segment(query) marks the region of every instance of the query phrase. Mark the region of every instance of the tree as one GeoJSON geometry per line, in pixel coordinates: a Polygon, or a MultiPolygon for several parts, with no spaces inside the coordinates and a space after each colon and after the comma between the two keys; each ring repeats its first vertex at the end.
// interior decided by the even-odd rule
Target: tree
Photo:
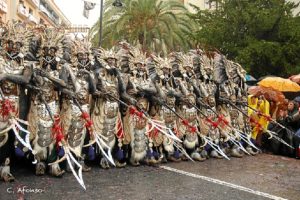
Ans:
{"type": "Polygon", "coordinates": [[[197,13],[191,16],[199,26],[198,30],[190,35],[191,39],[205,48],[215,47],[232,59],[242,64],[247,70],[250,73],[257,77],[271,74],[279,76],[288,76],[295,73],[299,73],[300,69],[300,19],[299,15],[294,16],[292,11],[300,5],[283,0],[217,0],[219,5],[218,9],[213,11],[201,10],[195,7],[197,13]]]}
{"type": "MultiPolygon", "coordinates": [[[[192,31],[191,21],[187,15],[187,11],[183,4],[178,1],[144,0],[123,0],[124,6],[120,9],[111,7],[112,0],[108,0],[104,6],[103,35],[103,46],[108,48],[113,46],[116,42],[124,39],[133,44],[141,44],[144,50],[149,50],[166,53],[167,51],[171,51],[179,48],[182,49],[187,49],[191,44],[186,40],[188,33],[192,31]]],[[[91,30],[91,33],[93,37],[93,41],[96,45],[99,38],[98,39],[99,22],[97,22],[91,30]]]]}

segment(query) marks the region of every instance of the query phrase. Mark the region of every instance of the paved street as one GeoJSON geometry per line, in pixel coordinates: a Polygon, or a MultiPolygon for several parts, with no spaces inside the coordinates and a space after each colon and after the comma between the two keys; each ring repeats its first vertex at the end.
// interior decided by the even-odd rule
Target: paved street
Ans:
{"type": "Polygon", "coordinates": [[[286,199],[299,199],[300,195],[300,160],[266,154],[262,154],[255,157],[245,157],[241,159],[233,158],[229,161],[212,159],[205,162],[199,163],[186,162],[165,164],[158,167],[149,167],[145,166],[137,167],[130,167],[119,169],[103,170],[94,165],[91,172],[83,174],[87,190],[83,191],[71,173],[66,174],[63,178],[54,178],[47,176],[41,177],[37,177],[33,175],[30,168],[20,169],[12,169],[17,179],[14,183],[0,183],[1,200],[14,200],[20,198],[37,200],[52,199],[58,200],[63,199],[67,200],[80,199],[163,199],[208,199],[213,200],[228,199],[232,200],[239,199],[280,199],[279,197],[286,199]],[[24,194],[16,194],[26,187],[24,194]]]}

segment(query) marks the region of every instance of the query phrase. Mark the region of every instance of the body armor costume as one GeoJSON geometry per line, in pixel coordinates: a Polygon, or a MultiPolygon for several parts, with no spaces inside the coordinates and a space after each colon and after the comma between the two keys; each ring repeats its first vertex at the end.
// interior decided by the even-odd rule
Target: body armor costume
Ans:
{"type": "MultiPolygon", "coordinates": [[[[218,82],[219,86],[219,99],[218,111],[221,117],[226,120],[230,125],[231,123],[231,114],[235,118],[234,113],[232,106],[224,100],[235,101],[231,103],[235,103],[236,99],[235,92],[233,87],[232,84],[229,79],[230,75],[228,73],[228,62],[225,58],[225,57],[219,54],[215,54],[214,60],[216,65],[215,69],[215,80],[218,82]],[[229,112],[233,111],[232,113],[229,112]]],[[[236,133],[232,130],[232,128],[226,125],[222,122],[221,127],[221,133],[225,138],[222,142],[223,148],[227,150],[227,154],[236,157],[242,157],[242,153],[241,153],[237,144],[240,141],[236,141],[236,136],[232,134],[236,133]],[[230,140],[230,142],[227,141],[230,140]]]]}
{"type": "Polygon", "coordinates": [[[237,115],[235,124],[237,129],[244,133],[241,136],[245,142],[246,139],[246,150],[249,154],[254,155],[258,154],[254,150],[249,143],[251,136],[251,131],[250,125],[247,120],[248,120],[240,111],[247,113],[247,107],[242,104],[247,103],[247,95],[246,90],[247,92],[247,86],[245,82],[246,71],[237,63],[235,63],[231,61],[227,61],[227,72],[232,86],[235,93],[235,98],[233,97],[234,98],[233,103],[241,110],[239,111],[231,105],[231,109],[235,111],[237,115]],[[242,93],[243,95],[244,93],[244,99],[243,97],[242,93]],[[246,138],[243,137],[244,135],[246,138]]]}
{"type": "MultiPolygon", "coordinates": [[[[179,89],[174,87],[174,81],[172,77],[171,70],[171,63],[168,58],[154,57],[157,67],[157,79],[154,84],[158,94],[158,98],[153,96],[155,102],[151,109],[151,112],[153,116],[153,119],[161,121],[166,127],[175,133],[178,138],[182,137],[179,135],[177,123],[177,117],[175,113],[176,111],[176,98],[181,96],[179,89]]],[[[158,131],[154,129],[150,134],[154,135],[153,140],[154,147],[159,147],[160,157],[164,161],[169,160],[177,162],[181,160],[179,151],[174,147],[174,140],[167,136],[162,134],[158,131]]]]}
{"type": "Polygon", "coordinates": [[[88,123],[88,118],[90,112],[91,96],[95,91],[95,88],[93,74],[91,70],[94,63],[93,61],[93,57],[90,51],[90,47],[89,42],[84,39],[77,39],[73,41],[71,48],[72,53],[71,56],[71,64],[69,65],[67,64],[63,66],[61,74],[61,79],[67,83],[67,89],[74,92],[74,97],[70,96],[71,95],[62,94],[62,102],[60,114],[61,115],[63,130],[66,136],[65,137],[69,146],[70,146],[82,165],[83,171],[90,171],[90,168],[84,164],[84,159],[86,156],[86,154],[82,154],[82,151],[85,139],[88,135],[88,129],[92,130],[92,124],[88,123]]]}
{"type": "MultiPolygon", "coordinates": [[[[56,139],[53,133],[54,119],[59,119],[59,113],[60,111],[58,97],[58,87],[65,87],[65,83],[59,79],[60,58],[62,53],[62,49],[61,42],[63,38],[63,33],[56,29],[41,28],[40,37],[40,44],[38,55],[39,63],[34,66],[31,84],[38,89],[33,91],[32,90],[30,109],[28,114],[29,128],[30,132],[34,135],[33,144],[34,149],[33,150],[35,157],[38,162],[36,165],[36,175],[44,175],[46,170],[46,163],[51,163],[57,160],[58,157],[56,153],[57,148],[56,143],[56,139]]],[[[54,176],[61,176],[64,172],[57,163],[49,166],[49,173],[54,176]]]]}
{"type": "Polygon", "coordinates": [[[185,125],[182,121],[178,121],[178,131],[184,133],[184,138],[183,142],[184,146],[191,154],[191,158],[198,161],[203,161],[207,158],[201,156],[199,147],[200,143],[199,137],[201,137],[198,127],[199,127],[199,119],[196,102],[197,103],[196,95],[194,94],[195,80],[195,75],[193,69],[193,57],[190,55],[182,55],[182,67],[183,81],[179,80],[179,83],[183,96],[177,108],[180,114],[193,128],[185,125]]]}
{"type": "MultiPolygon", "coordinates": [[[[198,49],[179,59],[181,53],[175,52],[174,60],[160,58],[152,56],[147,59],[138,50],[123,42],[119,53],[121,64],[116,64],[117,59],[113,52],[100,49],[100,55],[96,55],[95,65],[93,65],[90,48],[81,43],[75,43],[74,51],[64,58],[67,63],[59,70],[63,60],[59,59],[61,51],[67,46],[62,47],[60,31],[54,30],[42,29],[41,40],[32,40],[40,49],[40,53],[36,58],[34,51],[30,56],[33,66],[27,65],[18,50],[22,42],[11,41],[1,38],[2,50],[5,54],[0,57],[0,79],[2,94],[1,108],[3,107],[3,97],[13,103],[9,115],[15,119],[19,117],[18,107],[20,85],[24,84],[28,87],[31,104],[28,116],[29,122],[29,129],[33,136],[33,153],[38,162],[35,170],[38,175],[44,174],[46,169],[46,162],[50,164],[50,173],[56,176],[64,174],[59,168],[58,163],[66,159],[71,170],[79,183],[85,188],[82,177],[81,169],[90,170],[84,164],[85,152],[83,147],[96,143],[96,147],[89,147],[89,152],[97,153],[101,151],[103,157],[99,164],[104,168],[109,168],[109,162],[120,167],[125,166],[125,156],[132,165],[159,163],[163,159],[177,161],[186,158],[202,161],[207,157],[206,149],[215,158],[227,157],[220,149],[219,145],[229,144],[229,154],[233,155],[231,150],[238,150],[242,130],[246,134],[245,138],[249,137],[251,132],[247,118],[242,116],[240,111],[245,109],[238,101],[245,101],[240,94],[246,95],[243,80],[244,74],[243,70],[238,64],[228,61],[222,56],[217,54],[213,56],[198,49]],[[89,145],[84,145],[84,140],[90,135],[89,145]],[[62,126],[61,135],[57,134],[56,128],[62,126]],[[205,142],[213,148],[203,147],[205,142]],[[78,175],[74,170],[74,166],[79,169],[78,175]],[[179,137],[183,143],[177,143],[179,137]],[[125,151],[125,146],[129,147],[129,151],[125,151]],[[57,157],[56,150],[64,150],[59,152],[57,157]],[[88,115],[91,111],[91,121],[88,115]],[[119,65],[123,74],[118,70],[119,65]],[[113,151],[114,159],[110,156],[113,151]],[[35,59],[41,61],[33,63],[35,59]],[[77,160],[83,161],[80,165],[77,160]],[[220,119],[225,119],[227,123],[220,119]]],[[[10,121],[3,117],[3,108],[0,112],[0,146],[1,156],[7,157],[3,148],[7,143],[7,129],[10,121]]],[[[9,158],[5,166],[0,168],[1,177],[7,181],[14,179],[9,172],[9,158]]],[[[247,142],[246,150],[251,153],[252,145],[247,142]]],[[[20,150],[27,151],[23,146],[20,150]]],[[[15,145],[20,148],[20,143],[15,145]]],[[[29,60],[27,54],[25,60],[29,60]]]]}
{"type": "Polygon", "coordinates": [[[15,23],[1,26],[1,40],[0,73],[0,100],[1,98],[0,110],[0,162],[5,164],[0,167],[0,178],[7,182],[15,180],[13,176],[10,172],[10,157],[13,150],[11,141],[13,140],[12,133],[14,133],[16,137],[15,144],[16,149],[15,150],[17,156],[23,156],[27,150],[32,150],[29,140],[29,132],[24,129],[20,124],[28,125],[28,123],[18,118],[25,118],[20,115],[24,113],[24,108],[20,106],[20,100],[24,102],[25,92],[22,93],[20,85],[25,85],[29,82],[31,70],[30,67],[30,63],[24,60],[24,54],[28,49],[29,41],[32,36],[31,32],[27,30],[24,24],[15,23]],[[23,131],[25,134],[21,135],[23,131]]]}
{"type": "MultiPolygon", "coordinates": [[[[218,119],[217,110],[216,97],[217,87],[213,79],[214,64],[209,54],[206,54],[201,51],[196,50],[194,59],[198,58],[198,62],[193,63],[199,68],[196,70],[197,74],[196,75],[198,78],[196,82],[196,87],[200,90],[195,90],[195,92],[199,93],[200,98],[197,99],[197,103],[198,103],[203,114],[199,118],[200,130],[201,134],[208,138],[212,142],[216,145],[220,145],[220,141],[221,135],[220,130],[217,123],[216,123],[218,119]]],[[[201,153],[202,157],[222,158],[219,152],[214,148],[213,149],[211,145],[207,144],[201,153]]]]}
{"type": "MultiPolygon", "coordinates": [[[[125,137],[124,142],[126,143],[130,143],[131,150],[130,159],[130,163],[135,166],[140,164],[141,161],[144,161],[149,164],[155,164],[156,162],[153,155],[153,145],[152,136],[148,134],[151,127],[148,126],[148,119],[142,116],[140,116],[132,112],[131,108],[127,110],[126,114],[123,119],[125,137]]],[[[148,76],[147,70],[145,65],[146,57],[136,46],[130,52],[131,56],[129,62],[130,60],[130,65],[131,75],[126,89],[127,93],[137,101],[136,106],[144,112],[148,113],[149,109],[149,100],[150,96],[155,94],[156,92],[155,86],[148,76]]]]}
{"type": "MultiPolygon", "coordinates": [[[[117,154],[124,154],[122,149],[124,136],[122,120],[121,119],[121,114],[119,108],[119,101],[121,97],[131,103],[129,104],[136,104],[132,99],[128,97],[125,90],[123,81],[119,70],[116,65],[117,58],[115,54],[112,50],[108,51],[101,49],[100,56],[97,56],[98,61],[100,62],[103,67],[99,68],[96,77],[96,89],[100,91],[100,96],[95,99],[94,107],[91,112],[91,116],[95,126],[95,132],[101,137],[102,137],[108,147],[112,150],[116,150],[117,154]],[[115,149],[116,141],[118,147],[115,149]]],[[[100,162],[101,168],[109,168],[110,166],[107,159],[103,157],[100,162]]],[[[124,167],[126,163],[121,163],[115,156],[115,162],[117,167],[124,167]]],[[[118,156],[119,158],[124,156],[118,156]]]]}

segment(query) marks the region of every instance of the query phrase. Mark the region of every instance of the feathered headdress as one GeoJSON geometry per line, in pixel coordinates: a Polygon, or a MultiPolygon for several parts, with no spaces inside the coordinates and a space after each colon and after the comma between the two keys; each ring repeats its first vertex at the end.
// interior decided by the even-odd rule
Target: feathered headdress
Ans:
{"type": "Polygon", "coordinates": [[[87,37],[81,38],[75,37],[75,39],[73,41],[73,54],[84,53],[91,53],[91,49],[92,45],[88,38],[87,37]]]}
{"type": "Polygon", "coordinates": [[[141,63],[139,64],[145,65],[146,59],[146,54],[141,51],[138,47],[135,47],[130,50],[129,66],[131,70],[135,69],[136,68],[136,64],[141,63]]]}
{"type": "Polygon", "coordinates": [[[116,54],[116,53],[113,48],[108,50],[101,48],[98,49],[100,53],[99,58],[105,61],[110,58],[118,60],[118,58],[116,54]]]}
{"type": "Polygon", "coordinates": [[[64,38],[65,32],[64,30],[59,28],[55,28],[39,27],[39,36],[41,41],[41,45],[39,51],[39,56],[42,56],[42,49],[45,47],[51,48],[55,48],[57,50],[56,55],[57,57],[61,58],[63,55],[63,46],[62,42],[64,38]]]}
{"type": "Polygon", "coordinates": [[[88,54],[88,58],[90,62],[93,62],[94,58],[93,59],[92,49],[92,45],[88,38],[87,37],[83,38],[81,38],[75,37],[75,38],[72,42],[72,55],[71,60],[72,64],[76,65],[77,61],[78,61],[77,58],[78,53],[88,54]]]}
{"type": "Polygon", "coordinates": [[[10,41],[11,41],[15,43],[20,43],[21,45],[20,53],[24,53],[23,54],[29,50],[29,44],[30,40],[33,36],[34,35],[32,31],[28,30],[25,24],[17,22],[10,22],[12,23],[2,24],[0,36],[1,43],[2,49],[0,50],[8,50],[4,48],[6,47],[6,44],[10,41]]]}
{"type": "Polygon", "coordinates": [[[194,67],[193,63],[193,59],[192,55],[186,54],[184,55],[182,55],[182,66],[183,68],[188,67],[192,68],[194,67]]]}
{"type": "Polygon", "coordinates": [[[170,59],[166,57],[167,58],[163,58],[159,56],[151,55],[153,56],[151,56],[156,64],[157,68],[159,69],[168,68],[166,69],[171,69],[171,63],[170,59]]]}

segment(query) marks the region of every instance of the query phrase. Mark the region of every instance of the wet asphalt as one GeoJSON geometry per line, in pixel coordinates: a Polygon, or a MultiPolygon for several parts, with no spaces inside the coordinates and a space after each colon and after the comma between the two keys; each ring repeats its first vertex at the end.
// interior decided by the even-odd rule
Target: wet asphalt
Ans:
{"type": "Polygon", "coordinates": [[[86,191],[83,190],[71,173],[67,173],[61,178],[54,178],[47,175],[38,177],[33,174],[33,170],[29,167],[15,167],[11,169],[16,179],[13,183],[8,183],[0,182],[0,200],[14,200],[18,199],[35,200],[46,200],[50,199],[61,200],[88,200],[92,199],[135,200],[153,200],[160,199],[164,200],[183,199],[189,199],[220,200],[224,199],[233,200],[250,200],[271,199],[260,195],[244,191],[238,188],[234,188],[201,179],[197,175],[208,177],[251,189],[287,199],[300,200],[300,160],[284,157],[266,154],[262,154],[255,156],[246,156],[243,158],[231,158],[231,161],[220,159],[211,159],[200,163],[184,162],[163,164],[154,167],[146,166],[141,166],[137,167],[129,166],[118,169],[114,168],[105,170],[94,164],[91,171],[83,174],[84,181],[86,186],[86,191]],[[188,172],[195,176],[193,177],[175,172],[177,170],[188,172]],[[159,166],[166,166],[174,171],[170,171],[162,168],[159,166]]]}

